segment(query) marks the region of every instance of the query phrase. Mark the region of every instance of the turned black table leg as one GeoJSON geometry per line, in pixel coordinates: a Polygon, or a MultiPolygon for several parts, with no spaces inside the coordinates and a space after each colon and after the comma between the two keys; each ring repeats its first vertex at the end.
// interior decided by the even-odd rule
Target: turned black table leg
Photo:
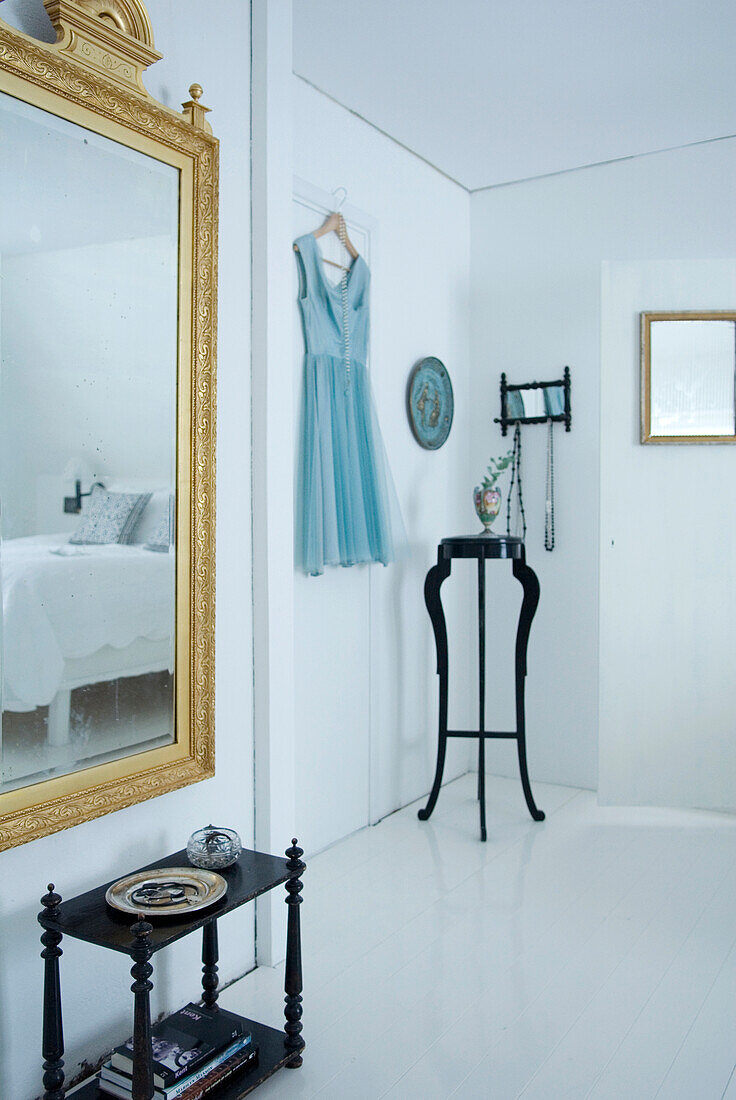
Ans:
{"type": "Polygon", "coordinates": [[[487,838],[486,829],[485,780],[485,694],[486,630],[485,583],[485,558],[481,557],[478,560],[478,608],[479,630],[479,728],[478,765],[478,796],[480,807],[480,825],[481,841],[485,842],[487,838]]]}
{"type": "MultiPolygon", "coordinates": [[[[63,1100],[64,1086],[63,1054],[64,1050],[59,965],[58,959],[63,953],[59,945],[63,938],[61,934],[47,929],[40,938],[44,948],[40,954],[44,961],[43,1034],[42,1044],[44,1100],[63,1100]]],[[[40,900],[44,908],[38,918],[56,920],[62,896],[54,892],[54,884],[49,883],[47,894],[40,900]]]]}
{"type": "Polygon", "coordinates": [[[523,597],[517,631],[515,657],[516,715],[517,744],[521,781],[526,803],[533,820],[540,821],[545,819],[545,813],[538,809],[535,803],[530,784],[527,765],[525,735],[525,681],[527,669],[527,648],[531,625],[538,605],[540,588],[537,576],[523,558],[513,561],[513,574],[522,585],[523,597]]]}
{"type": "Polygon", "coordinates": [[[218,940],[217,921],[214,919],[203,926],[202,955],[202,986],[203,990],[202,1001],[208,1008],[216,1008],[218,996],[218,940]]]}
{"type": "Polygon", "coordinates": [[[446,753],[448,708],[448,651],[446,622],[441,601],[440,588],[445,579],[451,574],[451,560],[442,556],[440,549],[437,564],[430,569],[425,580],[424,591],[425,602],[431,621],[435,639],[437,662],[437,672],[439,676],[439,714],[438,749],[434,781],[426,807],[418,811],[418,819],[427,820],[433,812],[441,787],[446,753]]]}
{"type": "Polygon", "coordinates": [[[134,962],[130,972],[134,980],[131,986],[134,996],[133,1061],[132,1076],[132,1100],[152,1100],[154,1092],[152,1057],[150,1002],[150,992],[153,986],[149,979],[153,971],[150,961],[153,951],[149,938],[154,927],[140,914],[137,922],[132,925],[130,930],[136,941],[129,950],[134,962]]]}
{"type": "Polygon", "coordinates": [[[292,846],[286,852],[288,859],[287,866],[290,876],[286,883],[288,913],[286,958],[285,967],[285,1047],[295,1055],[286,1064],[288,1068],[298,1068],[303,1064],[302,1052],[306,1044],[301,1036],[302,1026],[302,971],[300,917],[301,893],[303,886],[300,876],[307,865],[300,858],[303,854],[303,850],[297,846],[297,838],[292,838],[292,846]]]}

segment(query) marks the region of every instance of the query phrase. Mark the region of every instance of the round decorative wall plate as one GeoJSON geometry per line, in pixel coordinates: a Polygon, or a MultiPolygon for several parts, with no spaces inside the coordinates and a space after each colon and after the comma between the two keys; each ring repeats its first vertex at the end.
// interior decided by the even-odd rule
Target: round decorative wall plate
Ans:
{"type": "Polygon", "coordinates": [[[144,913],[148,916],[174,916],[192,913],[210,906],[220,899],[227,891],[227,882],[222,876],[214,872],[194,867],[186,868],[166,868],[135,873],[115,882],[106,892],[106,901],[112,907],[126,913],[136,915],[144,913]]]}
{"type": "Polygon", "coordinates": [[[437,357],[427,357],[419,362],[413,369],[408,382],[407,397],[408,414],[413,434],[420,445],[426,449],[438,449],[446,442],[452,425],[454,406],[453,390],[449,375],[443,363],[437,357]]]}

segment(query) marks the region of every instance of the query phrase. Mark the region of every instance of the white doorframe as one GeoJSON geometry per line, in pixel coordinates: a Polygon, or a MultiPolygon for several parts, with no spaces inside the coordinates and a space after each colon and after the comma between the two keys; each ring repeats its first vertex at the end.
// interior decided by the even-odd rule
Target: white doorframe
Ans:
{"type": "MultiPolygon", "coordinates": [[[[283,503],[293,498],[294,470],[294,410],[299,395],[284,383],[291,373],[283,368],[293,358],[292,303],[293,256],[291,233],[291,207],[294,197],[292,134],[292,0],[251,0],[251,61],[252,423],[254,729],[255,847],[278,855],[288,846],[294,833],[296,814],[296,720],[294,702],[294,515],[283,503]]],[[[258,898],[256,912],[256,964],[275,965],[285,954],[286,905],[276,891],[258,898]]],[[[363,227],[371,243],[371,262],[375,263],[377,222],[364,212],[348,205],[343,208],[348,222],[363,227]]],[[[320,215],[330,210],[323,191],[297,180],[301,197],[320,215]]],[[[370,729],[371,774],[375,777],[378,739],[370,729]]],[[[375,676],[370,679],[370,716],[377,716],[375,676]]],[[[375,790],[369,788],[369,821],[376,821],[375,790]]],[[[376,584],[370,584],[370,618],[374,618],[376,584]]],[[[374,337],[381,320],[374,312],[371,326],[374,337]]]]}
{"type": "MultiPolygon", "coordinates": [[[[279,369],[291,356],[290,299],[292,253],[290,234],[292,163],[292,0],[252,0],[251,140],[252,282],[252,434],[253,536],[255,848],[276,854],[284,851],[294,834],[296,781],[294,744],[293,651],[293,515],[274,500],[273,486],[291,486],[293,399],[290,387],[279,386],[279,369]]],[[[270,892],[258,900],[256,912],[256,961],[261,965],[275,965],[285,954],[286,906],[280,892],[270,892]]],[[[247,202],[246,180],[242,191],[247,202]]]]}

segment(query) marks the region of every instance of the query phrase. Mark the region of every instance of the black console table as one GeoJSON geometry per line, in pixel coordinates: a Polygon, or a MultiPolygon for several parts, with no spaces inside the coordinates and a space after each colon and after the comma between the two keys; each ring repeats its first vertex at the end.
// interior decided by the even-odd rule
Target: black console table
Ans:
{"type": "Polygon", "coordinates": [[[478,739],[478,792],[481,840],[486,842],[485,771],[485,739],[514,739],[517,743],[521,781],[528,809],[534,821],[543,821],[546,815],[536,807],[530,785],[526,757],[524,692],[527,667],[526,661],[529,633],[539,600],[539,583],[535,573],[526,563],[524,542],[517,537],[482,534],[475,536],[460,536],[443,539],[438,548],[437,564],[430,569],[425,580],[424,595],[434,632],[439,680],[439,715],[438,748],[435,778],[426,807],[418,811],[419,820],[427,820],[433,812],[441,788],[448,737],[473,738],[478,739]],[[441,584],[449,577],[453,558],[476,558],[478,565],[479,674],[479,722],[477,730],[448,730],[448,648],[446,624],[441,598],[441,584]],[[485,564],[488,559],[511,559],[514,577],[522,584],[523,598],[516,635],[515,662],[516,729],[510,732],[490,731],[485,729],[485,649],[486,627],[485,600],[485,564]]]}
{"type": "MultiPolygon", "coordinates": [[[[286,884],[288,913],[285,977],[285,1028],[282,1032],[252,1020],[244,1020],[260,1052],[256,1067],[238,1072],[216,1089],[217,1100],[239,1100],[281,1067],[296,1068],[302,1065],[302,976],[300,927],[301,875],[306,866],[301,860],[302,850],[295,839],[286,853],[288,860],[246,849],[235,864],[220,871],[229,886],[225,895],[211,907],[186,916],[165,918],[157,916],[150,923],[141,916],[131,924],[131,918],[107,905],[104,895],[114,880],[64,903],[50,883],[38,920],[44,929],[42,957],[45,962],[43,1035],[44,1087],[43,1100],[64,1100],[63,1038],[59,960],[64,935],[129,955],[133,960],[131,989],[134,995],[132,1100],[150,1100],[154,1095],[150,1014],[151,960],[154,953],[192,932],[202,929],[202,1002],[211,1007],[218,1007],[218,955],[217,918],[279,885],[286,884]]],[[[109,1100],[108,1094],[100,1090],[96,1077],[73,1091],[75,1100],[109,1100]]],[[[186,851],[179,851],[139,870],[143,871],[188,865],[186,851]]],[[[235,1016],[220,1008],[222,1015],[235,1016]]]]}

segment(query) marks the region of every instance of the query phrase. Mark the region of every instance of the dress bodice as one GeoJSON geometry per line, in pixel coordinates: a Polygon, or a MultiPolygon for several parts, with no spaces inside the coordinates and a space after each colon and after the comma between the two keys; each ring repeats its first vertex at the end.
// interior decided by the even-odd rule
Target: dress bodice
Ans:
{"type": "MultiPolygon", "coordinates": [[[[317,241],[311,233],[297,239],[300,274],[300,301],[307,354],[342,359],[345,351],[343,306],[341,282],[333,283],[328,280],[317,241]]],[[[369,290],[370,271],[360,254],[353,262],[347,274],[348,325],[350,340],[350,359],[365,366],[367,359],[369,322],[369,290]]]]}

